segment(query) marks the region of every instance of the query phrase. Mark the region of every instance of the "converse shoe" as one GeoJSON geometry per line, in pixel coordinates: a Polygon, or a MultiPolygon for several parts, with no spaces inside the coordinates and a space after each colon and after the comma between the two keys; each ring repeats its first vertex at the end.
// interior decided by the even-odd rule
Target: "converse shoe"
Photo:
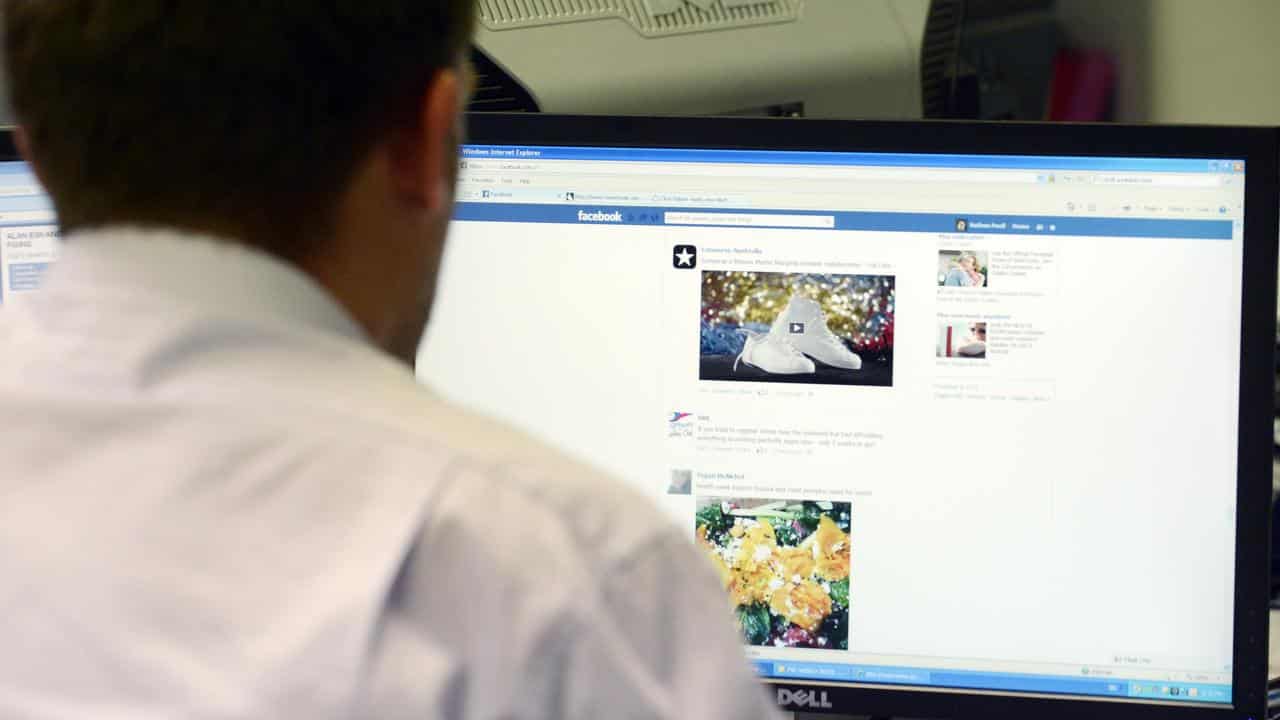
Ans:
{"type": "Polygon", "coordinates": [[[827,365],[848,370],[861,370],[862,359],[850,350],[827,326],[825,315],[817,301],[793,295],[786,308],[775,320],[770,334],[784,338],[798,351],[827,365]]]}
{"type": "Polygon", "coordinates": [[[784,338],[776,336],[772,333],[760,333],[744,329],[737,330],[746,337],[744,348],[735,361],[732,371],[736,372],[740,362],[772,374],[811,374],[817,371],[813,361],[803,355],[784,338]]]}

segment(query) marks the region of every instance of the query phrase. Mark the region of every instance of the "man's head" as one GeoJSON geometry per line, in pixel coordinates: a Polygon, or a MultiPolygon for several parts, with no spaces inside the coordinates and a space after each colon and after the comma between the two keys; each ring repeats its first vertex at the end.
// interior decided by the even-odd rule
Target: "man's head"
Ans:
{"type": "Polygon", "coordinates": [[[474,20],[474,0],[84,0],[2,0],[6,59],[15,109],[28,155],[50,193],[66,233],[112,224],[175,227],[235,239],[303,267],[333,291],[378,342],[389,348],[415,343],[429,303],[451,203],[465,89],[463,64],[474,20]]]}

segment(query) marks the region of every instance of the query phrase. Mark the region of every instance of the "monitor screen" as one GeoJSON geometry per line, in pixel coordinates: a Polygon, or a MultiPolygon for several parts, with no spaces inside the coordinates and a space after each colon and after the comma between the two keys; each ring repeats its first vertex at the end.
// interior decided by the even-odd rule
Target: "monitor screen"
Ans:
{"type": "Polygon", "coordinates": [[[420,379],[447,397],[496,416],[634,486],[663,507],[718,572],[748,655],[761,677],[782,682],[1226,707],[1232,698],[1245,159],[809,152],[648,146],[471,145],[462,154],[458,203],[431,327],[418,357],[420,379]]]}
{"type": "Polygon", "coordinates": [[[37,289],[44,272],[57,257],[59,236],[56,219],[52,206],[27,164],[20,161],[0,161],[0,307],[18,307],[29,294],[37,289]]]}

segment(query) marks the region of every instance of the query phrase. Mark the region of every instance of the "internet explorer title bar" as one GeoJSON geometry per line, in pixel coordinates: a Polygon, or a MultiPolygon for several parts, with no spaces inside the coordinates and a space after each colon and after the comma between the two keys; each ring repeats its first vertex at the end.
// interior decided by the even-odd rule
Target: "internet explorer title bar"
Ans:
{"type": "Polygon", "coordinates": [[[1244,173],[1245,161],[1201,158],[1154,158],[1063,156],[988,155],[881,153],[640,148],[549,146],[465,145],[462,149],[462,159],[530,160],[575,160],[579,161],[815,165],[890,167],[1110,171],[1117,172],[1198,173],[1244,173]]]}

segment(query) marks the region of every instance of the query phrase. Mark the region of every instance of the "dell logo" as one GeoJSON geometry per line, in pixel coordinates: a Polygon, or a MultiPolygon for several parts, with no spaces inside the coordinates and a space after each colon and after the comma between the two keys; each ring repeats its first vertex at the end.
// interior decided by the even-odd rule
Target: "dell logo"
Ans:
{"type": "Polygon", "coordinates": [[[777,691],[777,704],[782,707],[795,707],[809,709],[829,709],[833,707],[828,698],[827,692],[799,690],[795,691],[779,687],[777,691]]]}

